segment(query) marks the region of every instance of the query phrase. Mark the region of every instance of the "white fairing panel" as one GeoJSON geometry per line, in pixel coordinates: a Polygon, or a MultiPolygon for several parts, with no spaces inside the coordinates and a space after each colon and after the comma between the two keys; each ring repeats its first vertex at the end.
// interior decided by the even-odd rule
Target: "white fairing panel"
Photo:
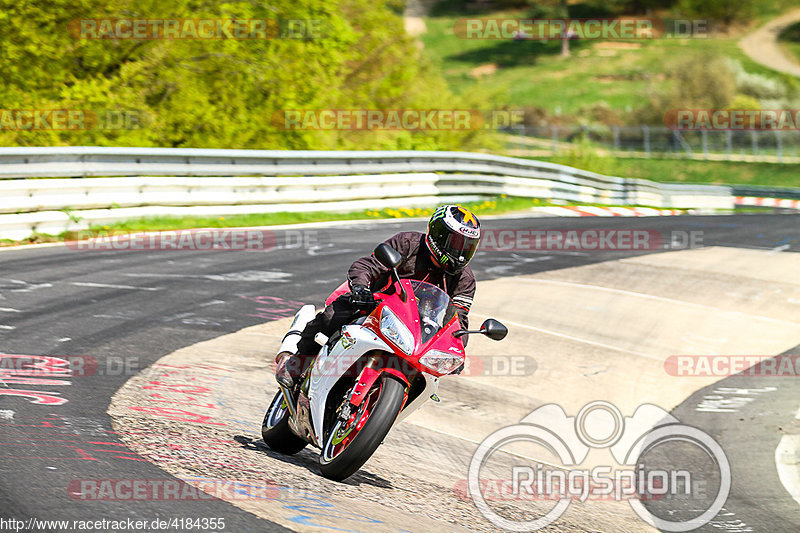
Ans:
{"type": "Polygon", "coordinates": [[[429,399],[431,395],[435,394],[438,390],[439,378],[430,374],[423,372],[422,375],[424,376],[426,383],[426,389],[416,398],[400,413],[392,427],[394,427],[429,399]]]}
{"type": "Polygon", "coordinates": [[[317,439],[321,442],[324,437],[322,433],[324,412],[329,392],[334,385],[357,360],[365,353],[372,350],[380,350],[393,353],[392,349],[382,340],[369,330],[359,325],[349,325],[343,327],[343,334],[330,351],[323,349],[319,355],[312,371],[309,392],[309,396],[313,425],[317,439]]]}

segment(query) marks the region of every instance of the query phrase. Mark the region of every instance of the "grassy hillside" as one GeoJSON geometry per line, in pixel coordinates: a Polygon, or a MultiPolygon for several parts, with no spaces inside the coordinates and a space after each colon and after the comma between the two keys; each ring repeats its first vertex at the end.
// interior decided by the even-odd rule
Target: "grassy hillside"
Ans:
{"type": "MultiPolygon", "coordinates": [[[[763,1],[752,0],[741,3],[748,15],[727,24],[719,23],[703,38],[659,38],[647,40],[578,40],[570,42],[570,57],[562,57],[560,41],[463,39],[453,31],[459,18],[531,18],[535,8],[492,9],[502,2],[484,2],[482,11],[470,11],[464,2],[446,0],[435,5],[426,21],[427,31],[421,36],[426,56],[440,70],[453,93],[465,96],[468,101],[484,100],[486,107],[524,109],[524,125],[543,126],[587,127],[592,130],[608,132],[611,126],[663,126],[663,114],[669,109],[693,108],[796,109],[800,104],[800,80],[768,69],[744,55],[737,41],[754,28],[797,4],[793,0],[763,1]]],[[[602,157],[595,153],[586,158],[565,154],[547,159],[607,174],[660,180],[706,183],[741,183],[780,186],[800,186],[796,165],[602,157]]],[[[638,16],[626,2],[588,2],[569,2],[570,15],[575,18],[597,16],[584,13],[606,11],[605,16],[638,16]]],[[[663,7],[650,15],[660,19],[689,18],[690,8],[709,9],[712,3],[686,0],[657,3],[663,7]]],[[[800,25],[782,35],[786,47],[800,55],[800,25]]],[[[579,152],[601,147],[588,140],[571,149],[579,152]]],[[[794,149],[796,139],[784,139],[784,149],[794,149]]]]}
{"type": "MultiPolygon", "coordinates": [[[[668,68],[675,59],[694,54],[737,60],[747,73],[766,76],[788,84],[795,82],[754,62],[739,49],[737,42],[742,31],[732,34],[720,34],[704,39],[678,39],[664,38],[649,40],[610,41],[580,40],[571,42],[571,57],[560,57],[560,41],[464,39],[454,35],[453,27],[456,20],[470,15],[448,12],[426,19],[427,32],[421,36],[426,54],[441,71],[452,90],[458,94],[480,92],[494,96],[495,103],[516,107],[539,107],[554,115],[581,115],[594,106],[606,106],[619,116],[648,105],[648,94],[664,83],[668,68]]],[[[526,18],[527,10],[503,10],[475,16],[526,18]]]]}

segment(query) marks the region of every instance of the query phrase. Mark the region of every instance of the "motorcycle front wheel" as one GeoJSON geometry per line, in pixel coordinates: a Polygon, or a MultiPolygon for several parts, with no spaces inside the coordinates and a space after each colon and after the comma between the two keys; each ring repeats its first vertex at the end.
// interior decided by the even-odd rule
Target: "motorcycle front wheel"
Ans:
{"type": "Polygon", "coordinates": [[[275,396],[266,412],[264,420],[262,424],[262,437],[266,445],[273,450],[283,454],[290,455],[297,453],[306,447],[307,442],[292,432],[288,425],[289,415],[282,392],[279,390],[275,396]]]}
{"type": "Polygon", "coordinates": [[[386,436],[401,410],[405,399],[405,385],[385,373],[363,400],[358,409],[346,420],[338,419],[325,439],[319,461],[321,472],[327,478],[338,481],[342,480],[352,475],[370,458],[386,436]]]}

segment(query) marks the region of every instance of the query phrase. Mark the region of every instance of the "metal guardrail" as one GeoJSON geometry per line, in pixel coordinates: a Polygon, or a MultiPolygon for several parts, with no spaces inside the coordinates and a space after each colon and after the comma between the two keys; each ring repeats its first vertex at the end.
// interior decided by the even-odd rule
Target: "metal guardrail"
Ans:
{"type": "Polygon", "coordinates": [[[800,199],[800,188],[778,188],[766,187],[744,186],[732,186],[731,188],[733,196],[749,196],[788,199],[800,199]]]}
{"type": "Polygon", "coordinates": [[[535,149],[548,154],[558,154],[576,147],[575,143],[583,140],[590,141],[593,146],[613,155],[627,157],[675,157],[691,159],[723,161],[757,161],[779,163],[797,163],[800,159],[800,132],[790,130],[708,131],[704,130],[680,131],[661,126],[621,126],[599,127],[573,126],[533,126],[517,125],[507,130],[506,143],[510,149],[526,148],[535,149]]]}
{"type": "Polygon", "coordinates": [[[215,215],[284,211],[351,210],[409,205],[428,205],[447,199],[466,201],[499,194],[611,205],[642,205],[687,208],[733,208],[731,188],[722,186],[666,184],[603,175],[551,163],[478,153],[414,151],[295,151],[82,147],[55,147],[51,148],[0,148],[0,238],[25,238],[32,232],[55,233],[128,218],[168,214],[215,215]]]}

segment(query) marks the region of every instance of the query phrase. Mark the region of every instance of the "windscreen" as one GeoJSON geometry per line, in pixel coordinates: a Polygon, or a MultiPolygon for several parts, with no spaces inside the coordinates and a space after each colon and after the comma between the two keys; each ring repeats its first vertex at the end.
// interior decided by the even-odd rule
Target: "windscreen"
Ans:
{"type": "Polygon", "coordinates": [[[413,292],[417,302],[418,310],[421,323],[421,339],[423,343],[427,342],[451,320],[456,315],[456,309],[449,297],[444,291],[433,285],[428,283],[417,281],[412,281],[413,292]]]}

